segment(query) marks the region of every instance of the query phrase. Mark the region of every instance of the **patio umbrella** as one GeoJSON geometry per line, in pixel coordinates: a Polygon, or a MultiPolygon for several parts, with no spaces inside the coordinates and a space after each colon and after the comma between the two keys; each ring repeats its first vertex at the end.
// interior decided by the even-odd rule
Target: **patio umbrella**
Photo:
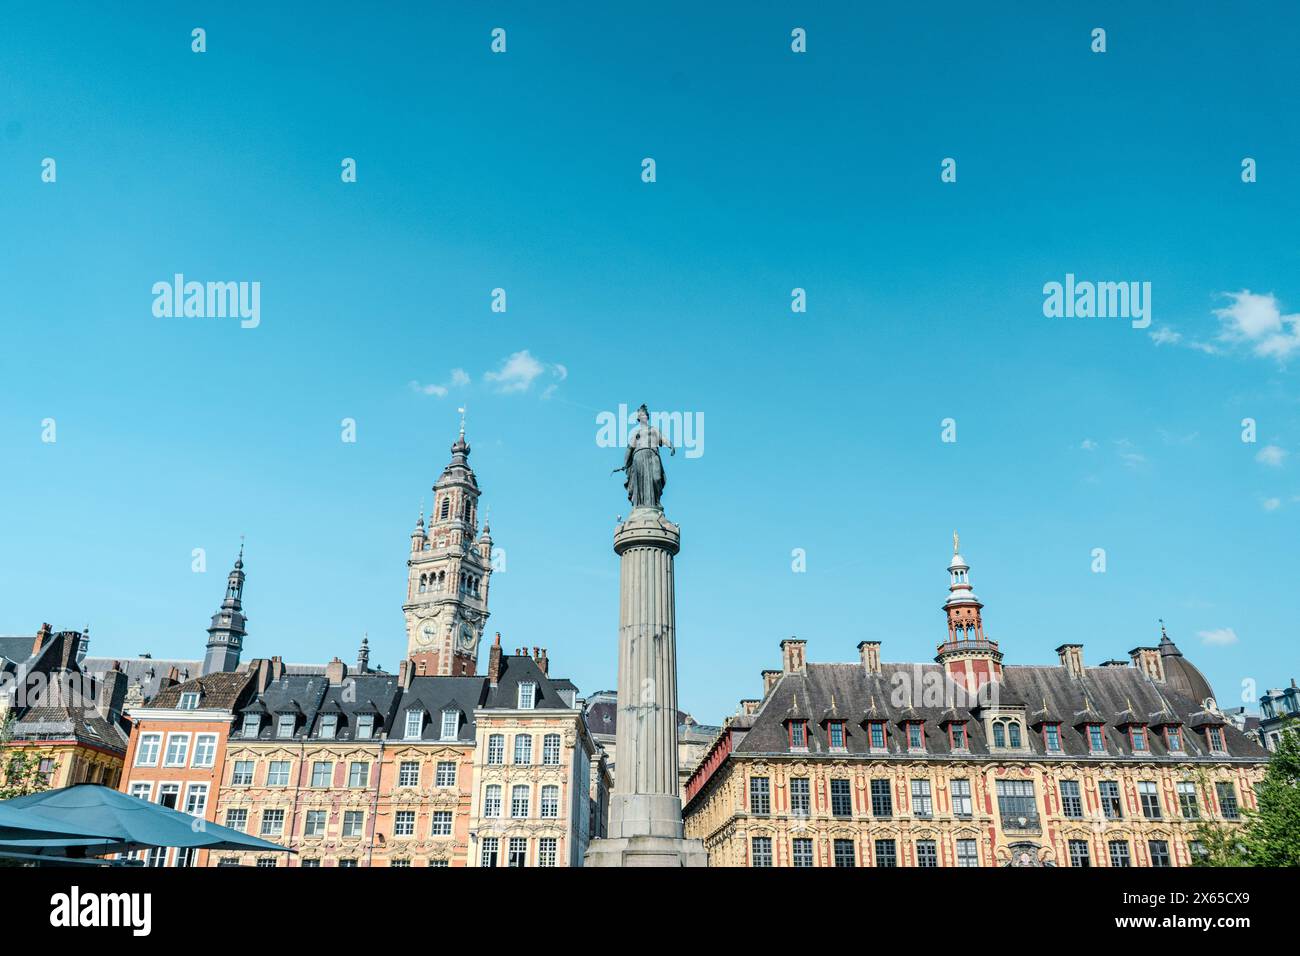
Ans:
{"type": "Polygon", "coordinates": [[[33,819],[52,820],[74,830],[80,837],[0,839],[0,849],[26,850],[49,855],[65,855],[75,848],[75,855],[131,852],[140,849],[161,847],[292,852],[285,847],[97,784],[79,784],[73,786],[1,801],[0,808],[18,814],[31,814],[33,819]]]}
{"type": "Polygon", "coordinates": [[[13,809],[0,801],[0,844],[14,840],[33,841],[50,840],[74,837],[84,838],[88,837],[105,838],[106,834],[100,831],[69,825],[63,822],[43,816],[39,811],[13,809]]]}

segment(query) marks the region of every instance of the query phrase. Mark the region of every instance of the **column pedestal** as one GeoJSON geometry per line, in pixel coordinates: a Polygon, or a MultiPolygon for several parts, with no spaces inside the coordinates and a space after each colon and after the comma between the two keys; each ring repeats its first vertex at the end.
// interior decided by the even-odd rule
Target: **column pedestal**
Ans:
{"type": "Polygon", "coordinates": [[[701,840],[684,840],[678,772],[675,632],[674,558],[680,547],[680,530],[659,509],[639,507],[615,530],[614,549],[621,559],[621,587],[615,785],[611,796],[607,838],[592,841],[585,858],[586,866],[706,866],[708,859],[701,840]]]}

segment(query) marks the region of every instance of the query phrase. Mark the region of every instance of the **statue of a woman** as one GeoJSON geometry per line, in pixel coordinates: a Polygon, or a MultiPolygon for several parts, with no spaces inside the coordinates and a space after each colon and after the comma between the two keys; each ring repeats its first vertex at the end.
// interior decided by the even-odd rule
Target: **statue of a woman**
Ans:
{"type": "Polygon", "coordinates": [[[643,403],[637,411],[638,426],[629,439],[623,467],[615,471],[625,471],[625,486],[629,500],[634,508],[647,507],[662,510],[660,502],[666,479],[658,449],[661,445],[668,447],[671,454],[675,455],[675,448],[658,430],[649,424],[649,411],[643,403]]]}

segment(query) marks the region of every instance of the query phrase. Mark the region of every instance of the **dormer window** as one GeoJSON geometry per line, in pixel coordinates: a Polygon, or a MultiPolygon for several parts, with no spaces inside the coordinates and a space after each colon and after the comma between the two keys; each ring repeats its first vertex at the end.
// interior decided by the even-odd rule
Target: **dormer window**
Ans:
{"type": "Polygon", "coordinates": [[[1043,730],[1043,736],[1045,751],[1048,753],[1061,753],[1062,749],[1061,742],[1060,725],[1056,723],[1049,723],[1044,725],[1043,730]]]}
{"type": "Polygon", "coordinates": [[[1134,752],[1145,752],[1149,749],[1148,745],[1147,730],[1144,726],[1131,726],[1129,730],[1131,746],[1134,752]]]}
{"type": "Polygon", "coordinates": [[[518,699],[517,703],[518,709],[527,710],[535,709],[536,684],[532,682],[521,682],[518,687],[518,699]]]}
{"type": "Polygon", "coordinates": [[[1095,754],[1106,752],[1105,740],[1102,725],[1093,723],[1086,726],[1087,739],[1088,739],[1090,752],[1095,754]]]}
{"type": "Polygon", "coordinates": [[[808,745],[807,740],[807,725],[805,720],[792,720],[788,722],[789,732],[789,744],[791,749],[806,750],[808,745]]]}
{"type": "Polygon", "coordinates": [[[405,739],[419,739],[422,733],[425,714],[423,710],[417,709],[411,709],[406,712],[404,734],[405,739]]]}
{"type": "Polygon", "coordinates": [[[1020,722],[1012,718],[996,718],[992,724],[992,740],[994,748],[1011,749],[1018,749],[1022,747],[1022,731],[1020,722]]]}
{"type": "Polygon", "coordinates": [[[964,722],[955,722],[949,725],[949,731],[950,745],[952,750],[964,750],[968,749],[968,744],[966,726],[964,722]]]}
{"type": "Polygon", "coordinates": [[[361,740],[368,740],[373,738],[374,728],[374,714],[362,714],[357,716],[356,735],[356,739],[361,740]]]}
{"type": "Polygon", "coordinates": [[[924,738],[923,725],[918,722],[909,722],[907,725],[907,732],[908,746],[909,750],[914,751],[924,750],[924,738]]]}
{"type": "Polygon", "coordinates": [[[322,715],[319,732],[319,736],[323,739],[333,739],[336,737],[338,720],[338,714],[327,714],[322,715]]]}
{"type": "Polygon", "coordinates": [[[1209,726],[1207,729],[1207,739],[1210,751],[1213,753],[1226,753],[1225,740],[1223,730],[1221,726],[1209,726]]]}
{"type": "Polygon", "coordinates": [[[445,741],[457,739],[459,732],[459,712],[451,709],[447,709],[442,712],[441,717],[440,739],[445,741]]]}
{"type": "Polygon", "coordinates": [[[887,733],[884,721],[870,721],[868,725],[869,741],[869,746],[872,751],[883,751],[887,749],[887,733]]]}
{"type": "Polygon", "coordinates": [[[185,692],[180,695],[179,709],[186,710],[195,710],[198,706],[200,695],[196,692],[185,692]]]}
{"type": "Polygon", "coordinates": [[[1165,739],[1167,747],[1171,752],[1180,753],[1184,750],[1182,739],[1181,727],[1174,725],[1169,725],[1165,727],[1165,739]]]}
{"type": "Polygon", "coordinates": [[[828,739],[829,745],[832,750],[845,750],[845,740],[844,725],[843,721],[833,720],[828,723],[828,739]]]}
{"type": "Polygon", "coordinates": [[[243,718],[243,722],[241,730],[241,735],[245,737],[256,737],[260,730],[260,715],[256,713],[246,713],[243,718]]]}
{"type": "Polygon", "coordinates": [[[278,716],[276,732],[276,736],[281,739],[290,738],[294,736],[296,725],[296,719],[294,714],[290,713],[285,713],[278,716]]]}

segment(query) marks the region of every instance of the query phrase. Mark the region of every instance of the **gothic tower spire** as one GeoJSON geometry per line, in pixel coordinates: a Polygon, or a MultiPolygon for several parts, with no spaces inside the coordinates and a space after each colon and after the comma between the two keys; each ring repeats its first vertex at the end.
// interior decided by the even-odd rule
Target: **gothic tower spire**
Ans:
{"type": "Polygon", "coordinates": [[[241,537],[239,554],[228,577],[225,596],[219,608],[212,616],[201,674],[233,671],[238,669],[247,620],[242,611],[242,591],[245,579],[243,568],[243,542],[241,537]]]}
{"type": "Polygon", "coordinates": [[[412,535],[408,566],[408,588],[403,610],[406,620],[409,658],[416,674],[461,676],[475,674],[478,646],[488,615],[488,585],[491,572],[491,539],[485,526],[482,536],[477,534],[479,487],[468,462],[470,447],[465,438],[463,417],[460,432],[451,449],[451,459],[433,486],[433,502],[427,525],[419,521],[412,535]]]}
{"type": "Polygon", "coordinates": [[[1002,654],[996,642],[988,639],[984,633],[981,613],[983,605],[974,592],[969,577],[970,568],[958,551],[959,543],[958,534],[953,532],[953,556],[947,570],[950,577],[949,594],[943,606],[947,620],[947,640],[938,646],[936,662],[943,664],[949,676],[972,692],[990,680],[1000,680],[1002,673],[1002,654]]]}

